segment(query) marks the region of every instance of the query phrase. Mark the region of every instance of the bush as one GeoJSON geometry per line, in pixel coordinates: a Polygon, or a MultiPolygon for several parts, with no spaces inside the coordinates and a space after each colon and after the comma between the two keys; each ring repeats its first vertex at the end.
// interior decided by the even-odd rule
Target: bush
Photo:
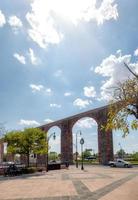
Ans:
{"type": "Polygon", "coordinates": [[[33,167],[27,167],[29,168],[24,168],[22,171],[23,174],[28,174],[37,172],[37,168],[33,167]]]}

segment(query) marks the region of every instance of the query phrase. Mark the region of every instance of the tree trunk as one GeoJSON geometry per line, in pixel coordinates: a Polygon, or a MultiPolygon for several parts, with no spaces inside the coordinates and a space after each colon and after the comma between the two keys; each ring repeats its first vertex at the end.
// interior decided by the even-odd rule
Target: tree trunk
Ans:
{"type": "Polygon", "coordinates": [[[27,155],[27,167],[29,167],[29,152],[27,155]]]}

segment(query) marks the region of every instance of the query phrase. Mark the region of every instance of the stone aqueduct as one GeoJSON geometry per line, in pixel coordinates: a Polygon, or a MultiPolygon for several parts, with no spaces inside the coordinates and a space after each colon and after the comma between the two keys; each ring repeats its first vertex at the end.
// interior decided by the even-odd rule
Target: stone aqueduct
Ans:
{"type": "MultiPolygon", "coordinates": [[[[102,107],[91,110],[66,118],[47,124],[43,125],[37,128],[41,128],[43,131],[48,132],[49,129],[54,126],[58,126],[61,130],[61,160],[62,162],[67,161],[69,161],[71,164],[73,160],[73,141],[72,130],[73,126],[76,122],[82,118],[87,117],[93,118],[97,123],[98,127],[98,146],[99,158],[99,162],[102,164],[107,164],[109,160],[112,160],[113,158],[113,147],[112,130],[108,131],[101,129],[102,125],[105,125],[107,122],[107,120],[108,106],[103,106],[105,107],[102,107]]],[[[0,144],[0,160],[2,159],[3,155],[3,150],[4,146],[2,141],[0,144]]],[[[39,159],[42,160],[42,156],[39,156],[39,159]]]]}

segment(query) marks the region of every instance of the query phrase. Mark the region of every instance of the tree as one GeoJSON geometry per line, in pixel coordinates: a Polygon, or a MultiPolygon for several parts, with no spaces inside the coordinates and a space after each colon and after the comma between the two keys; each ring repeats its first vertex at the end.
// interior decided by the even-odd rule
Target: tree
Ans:
{"type": "Polygon", "coordinates": [[[8,144],[7,152],[9,153],[18,154],[22,154],[27,156],[27,164],[29,167],[29,158],[30,154],[45,154],[47,151],[46,135],[47,134],[43,131],[39,129],[35,128],[28,128],[21,131],[12,131],[6,134],[4,138],[5,142],[9,143],[8,144]]]}
{"type": "Polygon", "coordinates": [[[49,158],[49,160],[54,160],[55,161],[58,157],[58,156],[57,152],[50,152],[48,156],[49,158]]]}
{"type": "Polygon", "coordinates": [[[6,132],[6,129],[4,124],[6,124],[4,122],[0,122],[0,138],[2,138],[6,132]]]}
{"type": "MultiPolygon", "coordinates": [[[[110,103],[108,113],[108,119],[106,127],[106,130],[113,129],[120,129],[122,130],[124,134],[122,135],[124,136],[128,134],[130,130],[130,128],[137,130],[138,128],[138,75],[136,74],[130,69],[129,72],[130,70],[132,74],[135,74],[135,77],[131,79],[130,78],[126,80],[126,81],[122,83],[118,83],[114,90],[113,96],[113,100],[110,103]],[[129,118],[131,115],[133,118],[130,122],[129,118]]],[[[127,67],[129,69],[128,65],[125,64],[127,67]]]]}
{"type": "Polygon", "coordinates": [[[83,155],[84,159],[90,157],[91,156],[91,152],[89,150],[85,149],[85,152],[84,150],[83,155]]]}
{"type": "Polygon", "coordinates": [[[134,77],[138,79],[138,75],[132,71],[130,67],[124,62],[125,67],[129,70],[132,75],[133,73],[133,76],[136,76],[134,77]]]}
{"type": "Polygon", "coordinates": [[[136,152],[132,154],[132,157],[134,161],[138,161],[138,152],[136,152]]]}
{"type": "Polygon", "coordinates": [[[123,158],[125,155],[126,154],[124,150],[122,149],[121,149],[118,151],[117,151],[116,155],[117,154],[119,158],[123,158]]]}
{"type": "Polygon", "coordinates": [[[106,129],[120,129],[124,132],[124,136],[129,133],[130,126],[133,129],[138,129],[138,80],[134,78],[135,79],[130,79],[126,81],[123,83],[118,84],[114,92],[114,97],[113,95],[114,100],[111,103],[109,107],[108,115],[108,119],[106,129]],[[128,118],[129,116],[133,116],[133,120],[131,122],[128,118]]]}

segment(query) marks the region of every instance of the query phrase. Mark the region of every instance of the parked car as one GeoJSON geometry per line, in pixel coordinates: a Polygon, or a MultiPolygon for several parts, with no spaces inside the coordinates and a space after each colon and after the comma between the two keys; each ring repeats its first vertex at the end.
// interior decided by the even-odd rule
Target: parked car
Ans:
{"type": "Polygon", "coordinates": [[[90,161],[91,160],[95,160],[97,158],[94,156],[91,156],[87,157],[84,159],[90,161]]]}
{"type": "Polygon", "coordinates": [[[50,160],[49,163],[56,163],[56,160],[50,160]]]}
{"type": "Polygon", "coordinates": [[[112,167],[124,167],[128,168],[132,167],[132,164],[123,160],[124,159],[118,159],[115,161],[109,161],[109,166],[112,167]]]}

